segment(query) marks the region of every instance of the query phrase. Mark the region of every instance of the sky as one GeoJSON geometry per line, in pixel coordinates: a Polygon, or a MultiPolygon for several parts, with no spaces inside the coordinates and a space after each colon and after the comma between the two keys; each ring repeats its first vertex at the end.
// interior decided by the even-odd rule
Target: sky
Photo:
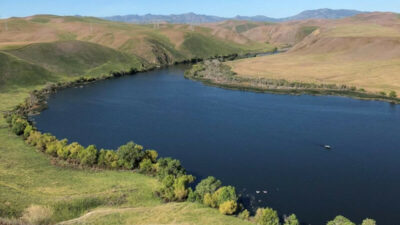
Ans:
{"type": "Polygon", "coordinates": [[[400,0],[306,0],[202,0],[0,0],[0,18],[6,18],[14,16],[21,17],[37,14],[71,15],[94,16],[99,17],[116,15],[139,14],[141,15],[149,13],[154,14],[178,14],[190,12],[227,17],[232,17],[238,15],[248,16],[261,15],[277,18],[291,16],[305,10],[322,8],[343,9],[354,9],[364,11],[385,11],[400,12],[400,0]]]}

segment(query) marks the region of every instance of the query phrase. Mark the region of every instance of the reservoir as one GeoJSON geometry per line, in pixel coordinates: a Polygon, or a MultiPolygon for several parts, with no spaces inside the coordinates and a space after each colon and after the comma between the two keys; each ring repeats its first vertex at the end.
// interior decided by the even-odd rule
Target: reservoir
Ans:
{"type": "Polygon", "coordinates": [[[358,100],[344,97],[279,95],[230,90],[209,86],[182,77],[187,66],[180,65],[96,83],[79,88],[71,88],[60,91],[49,98],[49,108],[33,118],[40,132],[49,132],[61,139],[66,138],[71,142],[76,141],[83,145],[95,144],[99,148],[114,149],[131,140],[148,148],[158,150],[160,157],[172,157],[181,160],[185,168],[199,180],[210,175],[220,179],[224,185],[233,185],[241,196],[246,207],[253,210],[259,207],[273,207],[281,216],[295,213],[303,223],[317,225],[323,224],[340,214],[359,224],[366,217],[375,219],[379,225],[392,225],[400,221],[400,107],[384,102],[358,100]]]}

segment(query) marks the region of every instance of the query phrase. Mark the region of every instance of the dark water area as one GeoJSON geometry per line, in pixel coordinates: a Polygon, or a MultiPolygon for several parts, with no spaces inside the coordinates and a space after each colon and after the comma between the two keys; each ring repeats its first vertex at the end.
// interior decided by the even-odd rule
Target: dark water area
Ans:
{"type": "Polygon", "coordinates": [[[278,210],[280,215],[295,213],[302,222],[309,224],[322,224],[340,214],[345,216],[357,223],[367,217],[376,219],[379,225],[392,225],[400,222],[400,137],[400,107],[383,102],[357,100],[343,97],[321,96],[298,96],[266,94],[224,89],[205,85],[183,78],[184,66],[176,66],[168,68],[96,83],[80,88],[65,89],[49,98],[49,109],[34,117],[39,130],[86,145],[94,144],[99,148],[114,149],[131,140],[152,149],[156,149],[162,157],[178,158],[188,170],[199,178],[211,175],[221,179],[224,185],[234,185],[248,207],[254,209],[267,206],[278,210]],[[325,144],[332,145],[332,150],[323,149],[325,144]]]}

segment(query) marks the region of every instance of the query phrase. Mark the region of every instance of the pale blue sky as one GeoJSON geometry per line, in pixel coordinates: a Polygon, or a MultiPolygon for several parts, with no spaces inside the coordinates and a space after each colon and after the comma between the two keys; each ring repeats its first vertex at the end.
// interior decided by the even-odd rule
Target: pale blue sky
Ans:
{"type": "Polygon", "coordinates": [[[247,16],[258,15],[263,15],[273,17],[282,17],[291,16],[304,10],[322,8],[345,9],[354,9],[366,11],[385,11],[400,12],[400,0],[360,0],[301,0],[214,0],[113,0],[0,0],[0,15],[2,18],[14,16],[26,16],[36,14],[74,15],[95,16],[104,16],[134,14],[145,14],[149,13],[156,14],[177,14],[189,12],[229,17],[237,15],[243,15],[247,16]]]}

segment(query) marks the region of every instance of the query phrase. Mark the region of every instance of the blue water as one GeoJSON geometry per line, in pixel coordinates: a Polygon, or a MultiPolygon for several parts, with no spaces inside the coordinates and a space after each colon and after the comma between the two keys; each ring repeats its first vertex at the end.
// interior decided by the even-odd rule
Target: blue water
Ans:
{"type": "Polygon", "coordinates": [[[280,215],[295,213],[305,224],[323,224],[341,214],[360,224],[362,219],[368,217],[376,219],[380,225],[392,225],[400,221],[400,107],[382,102],[357,100],[343,97],[274,95],[222,89],[183,78],[184,66],[176,66],[168,68],[96,83],[80,88],[65,89],[49,98],[49,109],[34,117],[40,131],[50,132],[60,138],[67,138],[71,141],[77,141],[84,145],[95,144],[100,148],[115,148],[131,140],[152,149],[156,149],[162,157],[170,156],[181,160],[186,168],[199,179],[211,175],[221,179],[225,185],[235,185],[246,206],[253,209],[268,206],[278,210],[280,215]],[[326,144],[333,146],[331,151],[322,148],[326,144]]]}

